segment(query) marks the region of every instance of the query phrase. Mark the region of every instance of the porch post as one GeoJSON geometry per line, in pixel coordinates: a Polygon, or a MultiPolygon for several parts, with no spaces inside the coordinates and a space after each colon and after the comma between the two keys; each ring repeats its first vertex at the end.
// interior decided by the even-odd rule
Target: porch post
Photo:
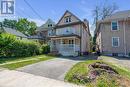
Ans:
{"type": "Polygon", "coordinates": [[[52,44],[53,45],[52,39],[51,37],[50,46],[50,51],[54,51],[52,50],[53,48],[52,44]]]}
{"type": "Polygon", "coordinates": [[[73,42],[74,48],[74,53],[75,51],[75,37],[74,40],[74,44],[73,42]]]}
{"type": "Polygon", "coordinates": [[[60,47],[59,45],[60,50],[62,50],[62,44],[63,42],[61,37],[60,43],[60,47]]]}

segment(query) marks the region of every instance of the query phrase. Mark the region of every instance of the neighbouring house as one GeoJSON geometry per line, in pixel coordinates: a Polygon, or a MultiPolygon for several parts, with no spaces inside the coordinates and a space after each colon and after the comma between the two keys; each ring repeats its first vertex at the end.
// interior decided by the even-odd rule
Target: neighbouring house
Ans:
{"type": "Polygon", "coordinates": [[[95,32],[96,38],[97,49],[101,51],[103,54],[117,56],[128,56],[130,53],[130,10],[126,10],[128,11],[121,11],[117,12],[112,15],[108,17],[103,20],[98,21],[97,24],[95,32]]]}
{"type": "Polygon", "coordinates": [[[44,38],[36,34],[37,35],[34,35],[28,36],[28,40],[33,40],[31,41],[39,42],[43,43],[44,42],[44,38]]]}
{"type": "Polygon", "coordinates": [[[77,56],[81,54],[87,54],[90,50],[90,35],[89,26],[89,22],[85,19],[82,21],[77,17],[73,14],[67,10],[56,25],[55,24],[54,31],[55,33],[54,34],[50,36],[51,43],[50,44],[50,49],[52,53],[56,53],[60,54],[64,56],[77,56]]]}
{"type": "Polygon", "coordinates": [[[11,34],[16,36],[16,39],[21,40],[27,40],[27,36],[22,33],[19,31],[15,29],[4,27],[2,29],[3,32],[11,34]]]}
{"type": "Polygon", "coordinates": [[[49,36],[50,36],[54,34],[55,33],[54,29],[55,25],[55,21],[54,23],[51,19],[48,19],[45,24],[44,24],[39,27],[38,28],[36,31],[37,35],[33,36],[30,37],[36,39],[37,39],[44,43],[47,43],[45,44],[49,43],[49,39],[50,41],[49,36]]]}

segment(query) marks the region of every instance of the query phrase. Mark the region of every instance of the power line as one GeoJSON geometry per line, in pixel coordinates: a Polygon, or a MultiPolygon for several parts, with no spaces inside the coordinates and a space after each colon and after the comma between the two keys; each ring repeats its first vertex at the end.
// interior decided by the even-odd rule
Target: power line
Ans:
{"type": "Polygon", "coordinates": [[[32,17],[26,13],[21,9],[18,10],[21,10],[16,12],[21,13],[25,16],[28,16],[30,18],[32,17]]]}
{"type": "Polygon", "coordinates": [[[43,20],[43,19],[33,8],[26,0],[23,1],[31,8],[31,9],[39,18],[43,20]]]}

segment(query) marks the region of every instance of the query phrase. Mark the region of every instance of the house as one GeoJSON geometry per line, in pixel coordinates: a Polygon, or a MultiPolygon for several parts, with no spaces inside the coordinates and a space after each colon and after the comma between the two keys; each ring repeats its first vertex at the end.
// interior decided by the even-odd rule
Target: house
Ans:
{"type": "Polygon", "coordinates": [[[126,10],[128,11],[121,11],[117,12],[112,15],[108,17],[103,20],[98,21],[97,24],[95,32],[96,37],[97,49],[101,51],[102,53],[106,55],[121,56],[128,56],[130,52],[130,10],[126,10]]]}
{"type": "Polygon", "coordinates": [[[42,41],[44,42],[42,43],[48,43],[50,39],[49,40],[49,36],[53,35],[55,32],[54,33],[55,22],[54,22],[50,19],[48,19],[45,24],[44,24],[39,27],[38,28],[36,31],[37,35],[31,37],[31,38],[38,39],[42,41]]]}
{"type": "Polygon", "coordinates": [[[15,35],[18,40],[27,40],[27,36],[22,33],[19,31],[15,29],[4,27],[2,28],[3,32],[8,33],[14,35],[15,35]]]}
{"type": "Polygon", "coordinates": [[[42,37],[38,35],[30,35],[32,36],[28,36],[28,40],[31,40],[37,42],[41,42],[41,44],[44,40],[43,37],[42,37]]]}
{"type": "Polygon", "coordinates": [[[50,48],[51,52],[57,53],[62,55],[65,56],[77,56],[81,54],[84,54],[90,51],[90,46],[89,42],[90,38],[89,23],[85,18],[84,21],[82,21],[76,16],[69,11],[67,10],[55,26],[54,30],[55,34],[51,35],[50,38],[51,42],[50,44],[50,48]]]}

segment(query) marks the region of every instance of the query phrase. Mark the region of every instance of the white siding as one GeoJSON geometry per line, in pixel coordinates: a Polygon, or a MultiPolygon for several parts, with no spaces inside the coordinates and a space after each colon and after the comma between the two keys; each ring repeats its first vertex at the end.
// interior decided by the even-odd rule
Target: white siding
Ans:
{"type": "Polygon", "coordinates": [[[66,27],[64,28],[56,29],[56,35],[71,34],[75,34],[80,35],[79,29],[76,29],[72,27],[66,27]]]}

